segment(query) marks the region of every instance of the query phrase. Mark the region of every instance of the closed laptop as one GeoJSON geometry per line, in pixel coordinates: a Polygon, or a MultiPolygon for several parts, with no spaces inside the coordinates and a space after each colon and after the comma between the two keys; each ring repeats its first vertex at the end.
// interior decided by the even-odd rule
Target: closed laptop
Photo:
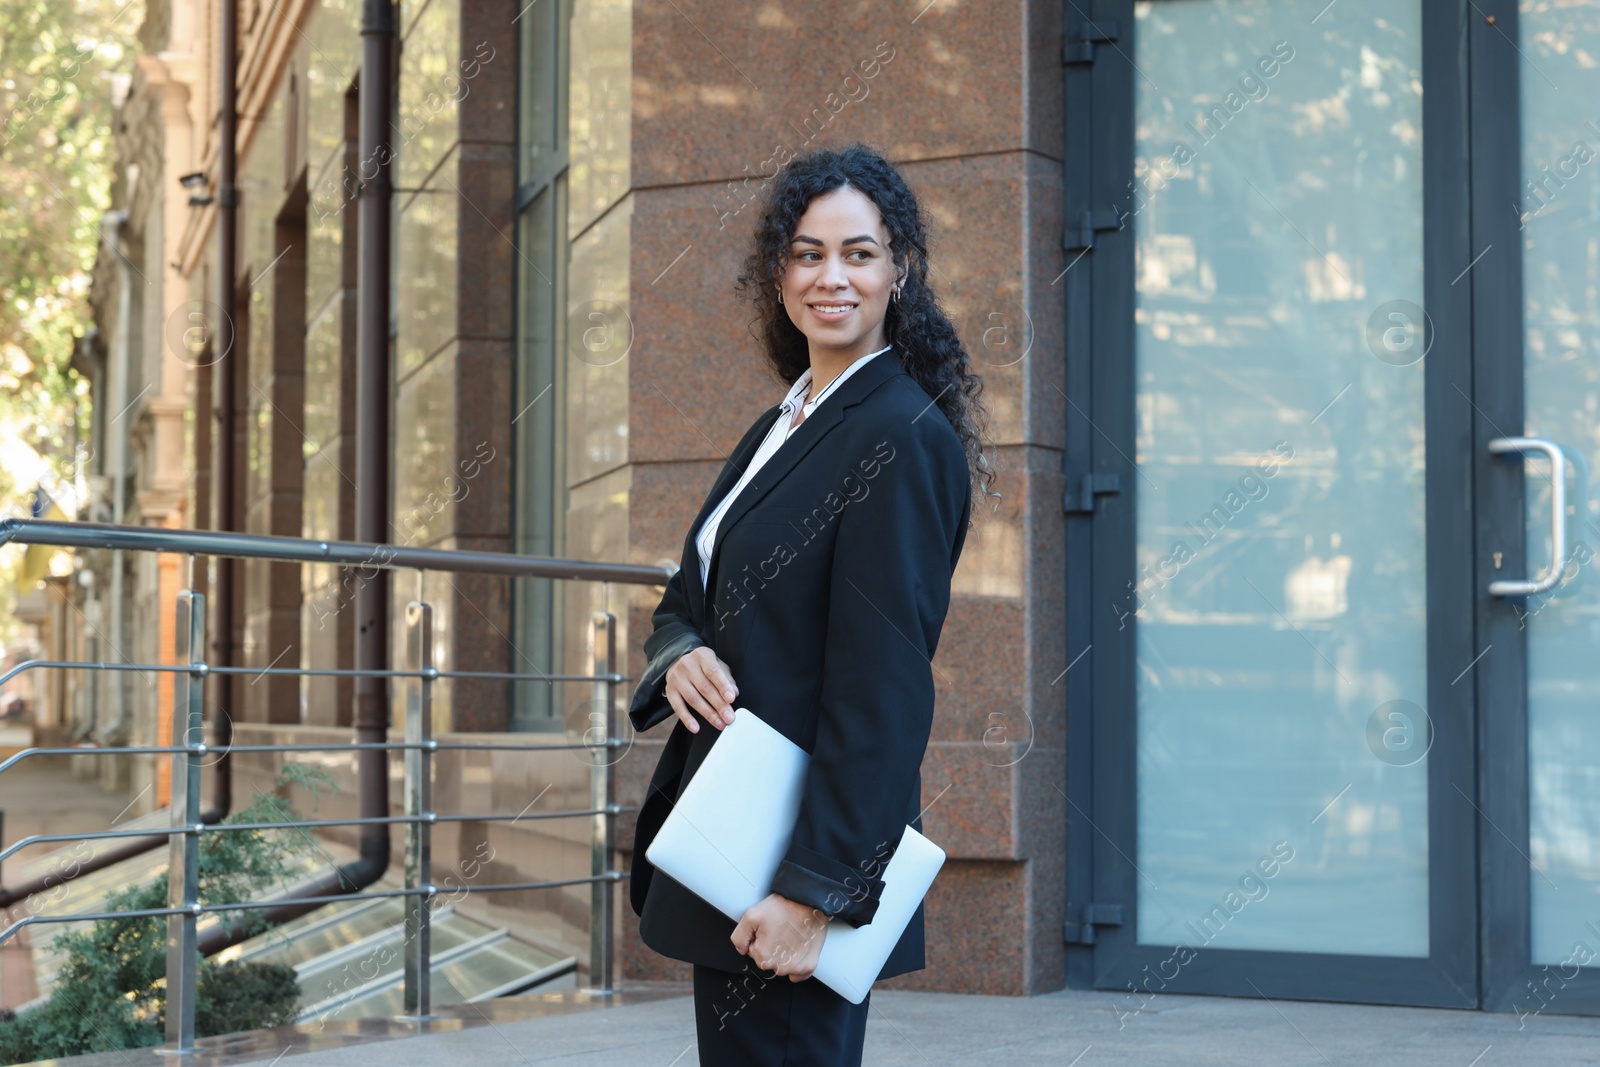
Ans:
{"type": "MultiPolygon", "coordinates": [[[[749,710],[740,707],[676,802],[645,854],[650,863],[735,921],[770,893],[775,873],[789,847],[806,779],[809,755],[749,710]]],[[[873,921],[858,928],[836,918],[828,923],[815,976],[850,1002],[861,1003],[945,860],[945,853],[909,825],[882,875],[884,886],[873,921]]]]}

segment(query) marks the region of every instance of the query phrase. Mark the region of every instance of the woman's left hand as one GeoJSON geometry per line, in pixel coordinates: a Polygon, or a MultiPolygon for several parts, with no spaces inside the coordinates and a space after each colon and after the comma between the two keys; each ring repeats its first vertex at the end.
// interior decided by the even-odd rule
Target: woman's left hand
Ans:
{"type": "Polygon", "coordinates": [[[819,909],[795,902],[773,892],[745,911],[730,938],[737,951],[748,956],[761,970],[769,970],[798,982],[810,977],[816,968],[827,929],[828,916],[819,909]]]}

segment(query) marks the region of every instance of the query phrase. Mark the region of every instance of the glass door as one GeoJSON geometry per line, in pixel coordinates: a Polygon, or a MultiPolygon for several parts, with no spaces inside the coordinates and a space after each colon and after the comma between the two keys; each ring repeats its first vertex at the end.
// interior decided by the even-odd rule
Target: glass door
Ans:
{"type": "Polygon", "coordinates": [[[1476,669],[1482,724],[1484,1006],[1530,1019],[1539,1015],[1600,1012],[1600,611],[1595,574],[1600,548],[1600,494],[1593,462],[1600,434],[1600,2],[1508,3],[1486,6],[1496,32],[1479,34],[1473,49],[1474,83],[1475,299],[1480,311],[1475,348],[1482,410],[1474,438],[1481,506],[1477,609],[1482,657],[1476,669]]]}
{"type": "Polygon", "coordinates": [[[1474,410],[1468,105],[1470,5],[1419,0],[1341,0],[1325,5],[1263,0],[1108,0],[1088,8],[1069,3],[1067,52],[1068,328],[1069,660],[1083,652],[1088,671],[1069,672],[1069,977],[1127,995],[1130,1012],[1159,991],[1460,1006],[1478,1004],[1474,509],[1474,410]]]}

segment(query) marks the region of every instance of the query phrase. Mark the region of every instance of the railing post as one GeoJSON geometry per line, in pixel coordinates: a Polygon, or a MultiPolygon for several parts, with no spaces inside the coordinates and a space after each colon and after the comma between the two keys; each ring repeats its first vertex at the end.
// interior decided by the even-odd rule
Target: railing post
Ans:
{"type": "Polygon", "coordinates": [[[601,746],[589,750],[591,762],[591,808],[598,812],[592,818],[592,855],[591,910],[590,982],[592,990],[606,992],[613,988],[614,933],[613,922],[614,881],[610,878],[614,823],[609,808],[612,802],[612,782],[615,758],[611,744],[615,730],[615,702],[616,682],[612,680],[615,661],[616,618],[608,612],[597,612],[592,616],[591,675],[595,676],[589,726],[584,735],[585,743],[601,746]]]}
{"type": "Polygon", "coordinates": [[[197,930],[198,912],[199,823],[204,729],[203,717],[205,614],[204,596],[189,588],[178,593],[176,616],[176,657],[196,669],[174,675],[172,727],[174,746],[200,746],[200,750],[172,753],[170,790],[172,828],[187,827],[187,832],[170,836],[169,851],[168,907],[189,909],[184,913],[167,916],[167,996],[165,1014],[165,1036],[173,1051],[186,1053],[194,1051],[198,950],[197,930]]]}
{"type": "MultiPolygon", "coordinates": [[[[420,820],[406,824],[406,885],[408,889],[426,888],[430,892],[406,897],[404,972],[404,1017],[411,1019],[431,1018],[430,905],[433,896],[431,880],[431,791],[431,748],[407,748],[404,754],[406,815],[420,820]]],[[[424,672],[409,688],[405,730],[406,741],[411,744],[431,744],[432,696],[437,670],[433,663],[433,616],[430,604],[413,600],[406,607],[408,669],[424,672]]]]}

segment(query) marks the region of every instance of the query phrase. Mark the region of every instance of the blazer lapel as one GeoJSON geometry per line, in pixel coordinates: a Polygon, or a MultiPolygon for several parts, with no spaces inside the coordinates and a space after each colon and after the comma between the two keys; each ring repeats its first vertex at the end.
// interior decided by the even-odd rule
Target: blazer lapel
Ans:
{"type": "MultiPolygon", "coordinates": [[[[861,401],[879,385],[896,374],[904,373],[893,349],[876,356],[844,382],[792,434],[765,463],[720,519],[713,545],[707,576],[706,589],[714,588],[721,547],[728,531],[799,463],[820,440],[844,419],[846,410],[861,401]]],[[[719,486],[702,511],[702,519],[722,498],[734,482],[730,480],[727,487],[719,486]]]]}
{"type": "MultiPolygon", "coordinates": [[[[700,528],[710,513],[740,478],[781,412],[781,405],[771,409],[758,420],[759,426],[744,449],[738,449],[731,455],[689,529],[684,546],[682,567],[689,568],[688,574],[697,580],[699,576],[699,556],[695,542],[700,528]]],[[[699,581],[687,581],[693,616],[702,623],[705,618],[705,590],[699,581]]]]}

